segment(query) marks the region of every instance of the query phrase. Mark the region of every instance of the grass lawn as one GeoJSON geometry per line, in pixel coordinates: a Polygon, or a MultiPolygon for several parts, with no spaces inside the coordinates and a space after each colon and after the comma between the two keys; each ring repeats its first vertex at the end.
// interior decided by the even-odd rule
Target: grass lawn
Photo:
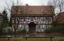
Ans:
{"type": "MultiPolygon", "coordinates": [[[[50,41],[50,38],[28,38],[27,41],[50,41]]],[[[24,38],[10,38],[10,40],[9,41],[26,41],[26,39],[24,38]]],[[[64,38],[53,38],[52,41],[64,41],[64,38]]],[[[9,40],[6,38],[0,38],[0,41],[7,41],[9,40]]]]}

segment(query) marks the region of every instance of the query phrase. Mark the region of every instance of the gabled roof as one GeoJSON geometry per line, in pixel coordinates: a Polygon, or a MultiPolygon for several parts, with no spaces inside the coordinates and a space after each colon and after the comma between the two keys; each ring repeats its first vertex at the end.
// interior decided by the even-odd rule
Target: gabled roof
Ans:
{"type": "Polygon", "coordinates": [[[26,5],[28,6],[12,6],[11,12],[12,10],[11,14],[12,16],[17,13],[14,11],[17,10],[18,10],[17,17],[18,16],[22,16],[19,14],[22,14],[18,11],[21,10],[19,11],[23,11],[23,16],[25,16],[25,14],[29,16],[38,16],[42,15],[43,16],[47,14],[48,15],[52,15],[52,12],[54,16],[55,14],[53,6],[30,6],[26,5]],[[19,9],[17,9],[17,8],[18,8],[19,9]]]}
{"type": "Polygon", "coordinates": [[[59,24],[64,23],[64,12],[59,13],[54,19],[53,18],[54,23],[61,23],[59,24]],[[60,15],[59,16],[59,14],[60,14],[60,15]]]}
{"type": "Polygon", "coordinates": [[[0,15],[3,16],[3,15],[0,11],[0,15]]]}

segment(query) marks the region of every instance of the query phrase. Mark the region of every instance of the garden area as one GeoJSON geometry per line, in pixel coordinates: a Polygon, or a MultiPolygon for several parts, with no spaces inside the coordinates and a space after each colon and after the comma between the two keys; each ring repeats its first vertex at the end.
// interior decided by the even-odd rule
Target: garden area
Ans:
{"type": "MultiPolygon", "coordinates": [[[[45,27],[47,28],[43,31],[45,32],[38,32],[40,33],[36,32],[36,34],[64,34],[64,24],[57,24],[55,28],[53,25],[50,25],[49,27],[45,27]]],[[[7,33],[6,30],[3,30],[4,32],[1,33],[0,34],[27,34],[26,29],[22,29],[18,28],[16,31],[16,33],[11,30],[10,29],[7,33]]],[[[0,32],[2,31],[2,28],[1,31],[0,32]]]]}
{"type": "Polygon", "coordinates": [[[64,24],[58,24],[55,26],[51,25],[44,30],[45,33],[62,33],[63,35],[64,31],[64,24]]]}
{"type": "Polygon", "coordinates": [[[15,32],[11,31],[13,30],[8,30],[8,32],[6,32],[6,28],[5,30],[2,31],[2,29],[0,34],[26,34],[26,29],[17,29],[17,31],[15,32]]]}
{"type": "MultiPolygon", "coordinates": [[[[28,38],[27,41],[50,41],[50,38],[28,38]]],[[[26,39],[24,38],[10,38],[9,41],[26,41],[26,39]]],[[[53,38],[52,41],[64,41],[64,38],[53,38]]],[[[0,38],[0,41],[8,41],[8,39],[6,38],[0,38]]]]}

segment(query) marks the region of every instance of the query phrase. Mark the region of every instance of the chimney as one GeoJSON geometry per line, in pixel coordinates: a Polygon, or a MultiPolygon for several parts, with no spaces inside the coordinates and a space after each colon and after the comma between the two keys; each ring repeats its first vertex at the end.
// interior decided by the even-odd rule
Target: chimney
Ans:
{"type": "Polygon", "coordinates": [[[28,4],[25,5],[28,6],[28,4]]]}

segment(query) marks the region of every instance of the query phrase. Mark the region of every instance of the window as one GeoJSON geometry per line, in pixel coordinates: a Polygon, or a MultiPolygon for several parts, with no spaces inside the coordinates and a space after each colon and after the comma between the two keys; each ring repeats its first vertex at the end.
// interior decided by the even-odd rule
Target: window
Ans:
{"type": "Polygon", "coordinates": [[[40,21],[40,17],[38,17],[38,21],[40,21]]]}
{"type": "Polygon", "coordinates": [[[42,8],[41,11],[42,12],[43,12],[42,8]]]}
{"type": "Polygon", "coordinates": [[[19,13],[21,11],[19,8],[19,13]]]}
{"type": "Polygon", "coordinates": [[[46,17],[46,21],[50,20],[49,19],[49,17],[46,17]]]}
{"type": "Polygon", "coordinates": [[[39,24],[38,29],[40,29],[40,25],[39,24]]]}
{"type": "Polygon", "coordinates": [[[24,21],[26,21],[26,18],[24,16],[24,21]]]}
{"type": "Polygon", "coordinates": [[[20,19],[20,17],[18,17],[18,22],[20,19]]]}
{"type": "Polygon", "coordinates": [[[30,9],[29,10],[30,12],[30,9]]]}
{"type": "Polygon", "coordinates": [[[18,17],[16,17],[16,22],[18,19],[18,17]]]}
{"type": "Polygon", "coordinates": [[[26,29],[26,25],[24,25],[24,29],[26,29]]]}
{"type": "Polygon", "coordinates": [[[46,26],[47,28],[47,25],[46,26]]]}
{"type": "Polygon", "coordinates": [[[31,17],[31,21],[33,21],[33,17],[31,17]]]}
{"type": "Polygon", "coordinates": [[[48,26],[47,24],[45,28],[49,27],[48,26]]]}

